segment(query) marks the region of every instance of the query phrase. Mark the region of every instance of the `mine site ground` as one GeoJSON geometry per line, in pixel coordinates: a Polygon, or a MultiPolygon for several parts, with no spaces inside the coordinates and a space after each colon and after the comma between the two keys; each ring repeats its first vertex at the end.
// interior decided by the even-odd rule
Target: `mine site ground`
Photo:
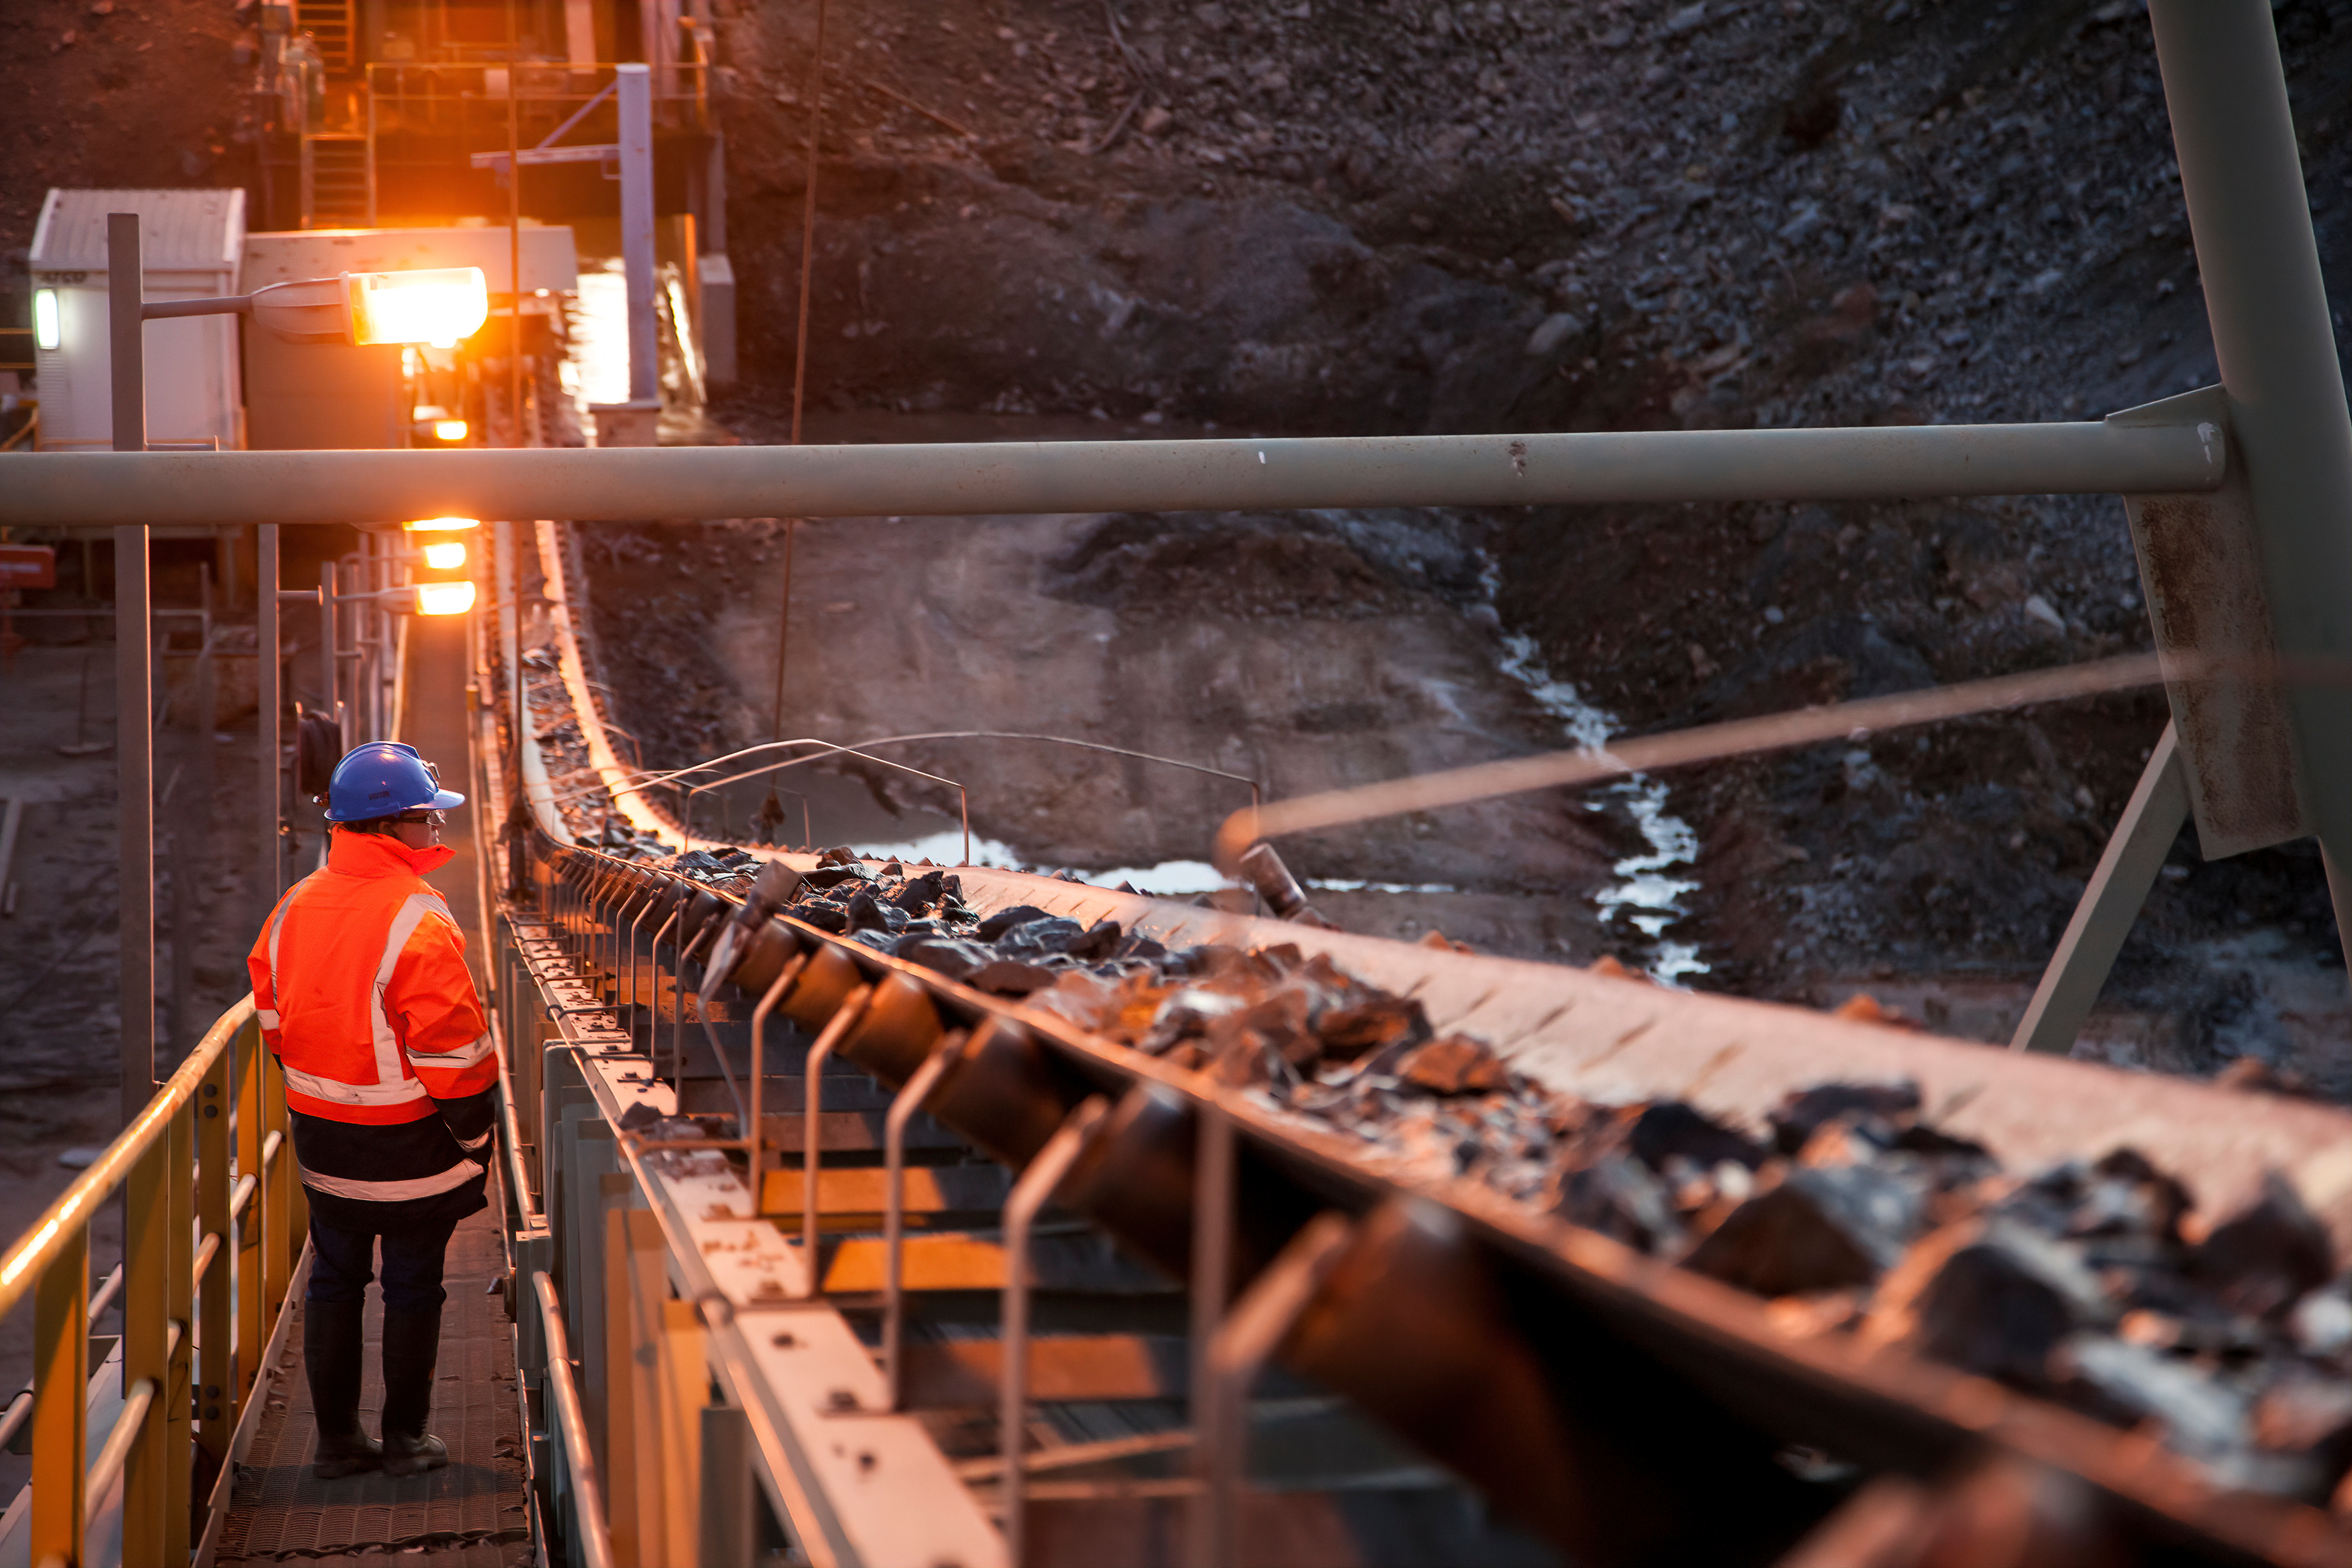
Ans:
{"type": "MultiPolygon", "coordinates": [[[[2216,379],[2146,16],[2133,4],[1517,4],[832,0],[803,438],[854,441],[1724,427],[2095,417],[2216,379]]],[[[2121,506],[2113,497],[1996,501],[803,521],[793,534],[784,732],[845,741],[941,729],[1047,732],[1196,762],[1261,780],[1270,795],[2147,647],[2149,636],[2121,506]]],[[[1580,797],[1528,796],[1284,844],[1318,909],[1347,928],[1582,965],[1608,958],[1676,984],[1827,1006],[1862,994],[1938,1033],[2005,1040],[2165,720],[2152,697],[2118,698],[1706,769],[1580,797]]],[[[11,1235],[68,1176],[56,1156],[112,1126],[111,759],[60,756],[85,658],[98,721],[112,714],[105,628],[57,618],[34,626],[0,701],[0,794],[29,801],[0,959],[0,1150],[11,1235]]],[[[251,11],[220,0],[22,0],[0,14],[0,222],[11,234],[0,311],[26,321],[29,231],[47,187],[252,184],[251,11]]],[[[2315,851],[2299,845],[2207,864],[2184,832],[2077,1051],[2129,1065],[2203,1074],[2250,1055],[2352,1099],[2352,1001],[2315,851]]],[[[772,723],[787,519],[581,530],[592,659],[643,762],[675,765],[768,737],[772,723]]],[[[782,441],[791,426],[812,5],[717,5],[743,380],[708,408],[712,438],[782,441]]],[[[1028,742],[954,742],[889,753],[968,785],[973,831],[1013,862],[1181,889],[1238,785],[1028,742]]],[[[2352,300],[2352,5],[2291,0],[2276,12],[2332,298],[2352,300]]],[[[194,933],[194,1016],[243,992],[253,718],[222,717],[207,881],[226,918],[194,933]]],[[[871,769],[804,784],[817,842],[908,845],[950,827],[953,795],[871,769]]],[[[765,790],[747,784],[723,808],[743,824],[765,790]]]]}

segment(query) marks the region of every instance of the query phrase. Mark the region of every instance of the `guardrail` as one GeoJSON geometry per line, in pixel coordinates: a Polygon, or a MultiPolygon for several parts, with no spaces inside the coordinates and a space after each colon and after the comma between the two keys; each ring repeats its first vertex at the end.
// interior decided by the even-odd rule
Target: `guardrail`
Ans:
{"type": "Polygon", "coordinates": [[[33,1461],[28,1561],[41,1568],[82,1564],[89,1530],[120,1479],[123,1568],[183,1568],[194,1536],[226,1503],[236,1450],[248,1437],[265,1348],[275,1334],[307,1231],[307,1205],[290,1160],[282,1072],[262,1044],[249,994],[226,1011],[131,1124],[0,1258],[0,1316],[34,1300],[35,1385],[0,1417],[0,1442],[29,1424],[33,1461]],[[124,1317],[121,1348],[124,1404],[94,1459],[89,1455],[89,1324],[119,1292],[124,1317]],[[89,1278],[89,1223],[117,1188],[126,1194],[124,1262],[91,1298],[89,1278]]]}

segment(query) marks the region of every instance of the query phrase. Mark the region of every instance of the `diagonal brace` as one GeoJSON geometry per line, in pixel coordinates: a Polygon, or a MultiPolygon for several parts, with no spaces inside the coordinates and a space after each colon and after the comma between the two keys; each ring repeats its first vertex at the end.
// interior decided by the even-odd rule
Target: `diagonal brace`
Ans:
{"type": "Polygon", "coordinates": [[[2190,809],[2187,777],[2173,723],[2168,721],[2011,1042],[2011,1048],[2063,1054],[2070,1050],[2107,976],[2190,809]]]}

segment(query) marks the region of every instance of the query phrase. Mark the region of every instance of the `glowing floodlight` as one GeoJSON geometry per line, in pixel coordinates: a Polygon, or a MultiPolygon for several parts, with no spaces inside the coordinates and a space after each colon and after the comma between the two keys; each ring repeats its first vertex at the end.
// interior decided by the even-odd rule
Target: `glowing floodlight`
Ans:
{"type": "Polygon", "coordinates": [[[433,425],[433,433],[436,438],[446,442],[463,441],[467,437],[469,426],[465,419],[443,419],[435,421],[433,425]]]}
{"type": "Polygon", "coordinates": [[[59,302],[56,289],[41,289],[34,292],[34,333],[37,345],[42,351],[54,352],[61,345],[61,321],[59,302]]]}
{"type": "Polygon", "coordinates": [[[356,344],[421,343],[447,349],[480,328],[488,318],[488,305],[486,276],[478,267],[391,272],[347,273],[341,277],[350,313],[351,342],[356,344]]]}
{"type": "Polygon", "coordinates": [[[464,566],[467,557],[467,545],[459,540],[427,543],[424,548],[425,558],[428,567],[438,570],[454,570],[464,566]]]}
{"type": "Polygon", "coordinates": [[[478,330],[488,317],[486,277],[478,267],[381,273],[354,273],[271,285],[247,295],[198,300],[151,301],[142,304],[142,320],[248,311],[259,324],[291,342],[353,344],[425,344],[446,349],[478,330]]]}
{"type": "Polygon", "coordinates": [[[479,520],[468,518],[449,516],[407,521],[403,525],[405,531],[413,532],[451,532],[478,529],[481,525],[479,520]]]}
{"type": "Polygon", "coordinates": [[[460,614],[471,609],[476,602],[476,584],[467,581],[420,584],[416,585],[417,613],[427,616],[446,616],[460,614]]]}

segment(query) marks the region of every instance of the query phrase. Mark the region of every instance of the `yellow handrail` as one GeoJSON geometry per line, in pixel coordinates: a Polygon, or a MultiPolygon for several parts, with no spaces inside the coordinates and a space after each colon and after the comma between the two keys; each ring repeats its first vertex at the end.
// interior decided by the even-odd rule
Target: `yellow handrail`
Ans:
{"type": "Polygon", "coordinates": [[[223,1014],[172,1077],[163,1084],[140,1114],[49,1206],[38,1222],[0,1255],[0,1317],[13,1310],[30,1290],[37,1274],[62,1253],[66,1227],[85,1225],[97,1208],[127,1178],[133,1163],[165,1132],[172,1114],[186,1103],[238,1029],[254,1016],[252,998],[249,994],[223,1014]]]}
{"type": "Polygon", "coordinates": [[[35,1378],[29,1409],[33,1461],[29,1555],[36,1563],[81,1564],[93,1506],[121,1479],[123,1568],[184,1568],[191,1547],[192,1490],[200,1445],[215,1482],[206,1508],[223,1504],[236,1431],[251,1412],[266,1345],[277,1327],[308,1220],[285,1149],[287,1117],[281,1071],[263,1047],[250,995],[229,1007],[119,1137],[0,1256],[0,1315],[35,1298],[35,1378]],[[88,1321],[97,1304],[89,1296],[89,1223],[117,1187],[125,1190],[121,1356],[126,1399],[94,1462],[88,1462],[88,1321]]]}

